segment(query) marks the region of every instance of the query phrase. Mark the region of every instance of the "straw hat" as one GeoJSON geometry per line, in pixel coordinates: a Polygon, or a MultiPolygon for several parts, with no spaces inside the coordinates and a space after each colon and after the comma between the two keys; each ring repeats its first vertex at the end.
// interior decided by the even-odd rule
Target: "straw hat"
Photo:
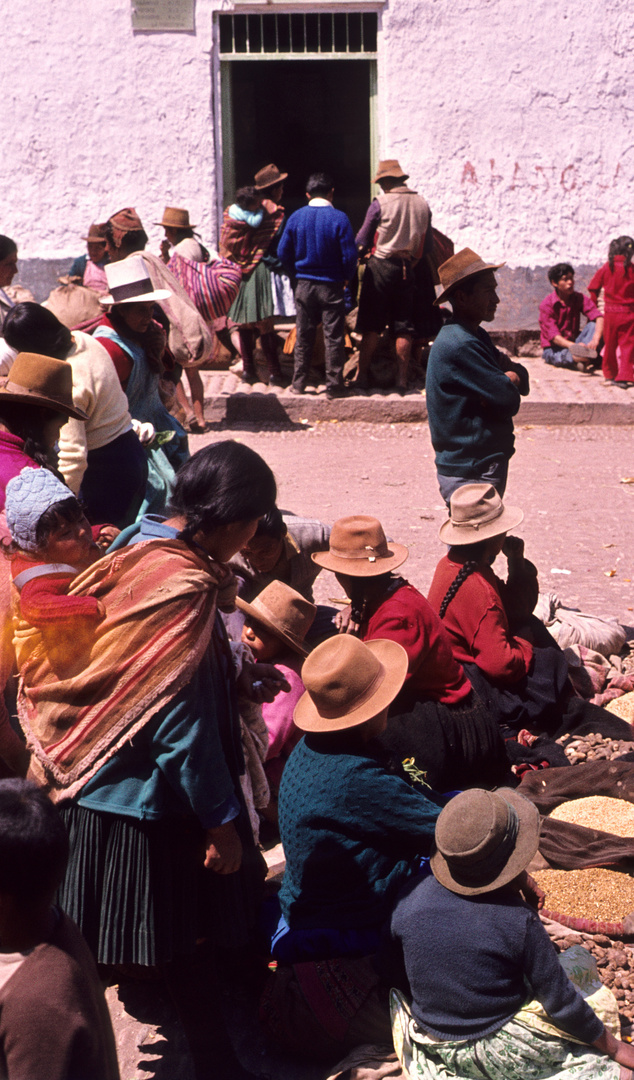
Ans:
{"type": "Polygon", "coordinates": [[[275,164],[269,164],[261,169],[255,174],[254,181],[255,190],[260,191],[276,185],[282,182],[288,177],[288,173],[281,173],[275,164]]]}
{"type": "Polygon", "coordinates": [[[443,809],[437,820],[435,834],[435,848],[431,858],[431,866],[436,879],[448,889],[461,895],[481,895],[509,883],[528,866],[539,848],[540,815],[535,805],[512,789],[502,788],[495,792],[478,789],[465,791],[454,797],[443,809]]]}
{"type": "Polygon", "coordinates": [[[484,483],[464,484],[455,490],[450,499],[450,518],[440,526],[439,535],[441,541],[449,545],[457,546],[475,543],[507,532],[521,523],[525,514],[517,507],[505,507],[499,494],[492,485],[484,483]]]}
{"type": "Polygon", "coordinates": [[[438,306],[446,300],[458,284],[467,278],[488,270],[497,270],[506,264],[487,264],[474,252],[468,248],[464,248],[438,267],[438,273],[442,290],[433,303],[438,306]]]}
{"type": "Polygon", "coordinates": [[[353,576],[372,577],[387,573],[404,563],[408,557],[408,549],[404,545],[387,542],[383,528],[376,518],[364,515],[339,518],[333,525],[330,537],[328,551],[313,553],[311,557],[316,564],[333,572],[353,576]]]}
{"type": "Polygon", "coordinates": [[[292,649],[303,656],[307,656],[309,651],[304,644],[304,639],[314,620],[317,610],[316,606],[280,580],[274,580],[259,593],[250,604],[237,597],[236,606],[249,617],[258,622],[276,635],[292,649]]]}
{"type": "Polygon", "coordinates": [[[382,712],[394,699],[403,685],[407,673],[408,659],[406,651],[397,643],[391,640],[375,639],[364,643],[351,635],[339,635],[328,639],[315,648],[303,665],[301,676],[307,691],[300,699],[294,711],[294,723],[302,730],[312,732],[328,732],[342,730],[361,724],[382,712]]]}
{"type": "Polygon", "coordinates": [[[89,228],[87,235],[80,238],[90,243],[106,245],[106,241],[103,234],[104,224],[92,223],[89,228]]]}
{"type": "Polygon", "coordinates": [[[73,404],[72,391],[72,368],[67,362],[39,354],[20,352],[11,366],[9,375],[0,380],[0,401],[7,400],[44,407],[80,420],[88,420],[87,414],[73,404]]]}
{"type": "Polygon", "coordinates": [[[143,258],[139,255],[132,255],[120,261],[105,265],[105,271],[110,293],[99,298],[102,305],[164,300],[172,295],[170,291],[162,289],[154,290],[153,285],[143,258]]]}
{"type": "Polygon", "coordinates": [[[404,173],[399,164],[398,159],[387,159],[379,162],[378,170],[373,182],[376,183],[385,178],[391,178],[405,180],[409,178],[409,174],[404,173]]]}
{"type": "Polygon", "coordinates": [[[155,225],[180,229],[188,229],[197,227],[190,223],[188,210],[181,208],[169,207],[165,207],[163,214],[163,219],[159,222],[154,222],[155,225]]]}

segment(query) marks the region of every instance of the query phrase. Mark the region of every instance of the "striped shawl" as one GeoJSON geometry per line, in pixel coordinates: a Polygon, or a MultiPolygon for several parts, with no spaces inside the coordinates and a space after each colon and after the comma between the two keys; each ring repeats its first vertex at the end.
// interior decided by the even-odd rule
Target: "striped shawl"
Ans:
{"type": "Polygon", "coordinates": [[[19,668],[18,715],[32,754],[29,777],[48,790],[53,800],[75,797],[87,780],[187,684],[209,645],[216,611],[217,585],[225,571],[178,539],[141,542],[105,557],[74,579],[70,594],[94,596],[103,602],[107,615],[97,628],[82,634],[80,625],[74,625],[72,640],[60,628],[47,635],[21,622],[14,636],[19,668]]]}
{"type": "Polygon", "coordinates": [[[272,215],[266,212],[259,227],[255,229],[244,222],[236,221],[229,216],[228,208],[224,212],[219,247],[221,256],[228,258],[239,266],[245,276],[259,263],[267,251],[284,218],[284,208],[278,207],[272,215]]]}

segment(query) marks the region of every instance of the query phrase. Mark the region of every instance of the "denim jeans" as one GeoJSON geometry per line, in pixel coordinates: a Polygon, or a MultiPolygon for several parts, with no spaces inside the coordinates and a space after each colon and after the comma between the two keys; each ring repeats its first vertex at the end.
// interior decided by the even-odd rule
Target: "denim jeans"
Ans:
{"type": "MultiPolygon", "coordinates": [[[[576,362],[568,348],[560,346],[550,346],[543,349],[543,360],[550,365],[568,368],[575,368],[576,362]]],[[[583,344],[588,344],[592,339],[595,329],[595,322],[588,322],[576,339],[576,343],[583,344]]]]}

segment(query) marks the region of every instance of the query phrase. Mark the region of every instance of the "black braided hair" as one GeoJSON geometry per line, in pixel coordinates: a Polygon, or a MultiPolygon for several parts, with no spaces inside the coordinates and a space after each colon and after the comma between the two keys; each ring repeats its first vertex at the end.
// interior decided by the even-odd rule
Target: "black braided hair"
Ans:
{"type": "Polygon", "coordinates": [[[615,257],[621,255],[625,256],[624,270],[627,270],[631,263],[634,253],[634,240],[628,236],[621,236],[611,241],[608,254],[608,262],[612,273],[614,270],[614,263],[615,257]]]}
{"type": "Polygon", "coordinates": [[[476,560],[467,560],[462,566],[449,587],[442,601],[439,612],[439,616],[442,621],[449,605],[466,579],[476,570],[479,564],[476,560]]]}

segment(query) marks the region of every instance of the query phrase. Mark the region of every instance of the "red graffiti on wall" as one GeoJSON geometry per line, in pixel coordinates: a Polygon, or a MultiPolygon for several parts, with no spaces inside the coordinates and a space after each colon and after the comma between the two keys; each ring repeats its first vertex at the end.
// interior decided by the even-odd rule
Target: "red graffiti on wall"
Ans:
{"type": "Polygon", "coordinates": [[[496,159],[489,158],[489,173],[480,180],[474,164],[470,161],[464,162],[460,184],[466,192],[475,187],[512,191],[525,190],[544,193],[557,186],[565,193],[576,191],[593,186],[602,191],[616,187],[622,172],[619,162],[611,176],[606,177],[605,164],[601,158],[598,163],[600,176],[592,178],[585,177],[581,166],[571,163],[562,168],[555,164],[536,164],[523,166],[515,160],[510,176],[505,177],[500,167],[496,167],[496,159]]]}

